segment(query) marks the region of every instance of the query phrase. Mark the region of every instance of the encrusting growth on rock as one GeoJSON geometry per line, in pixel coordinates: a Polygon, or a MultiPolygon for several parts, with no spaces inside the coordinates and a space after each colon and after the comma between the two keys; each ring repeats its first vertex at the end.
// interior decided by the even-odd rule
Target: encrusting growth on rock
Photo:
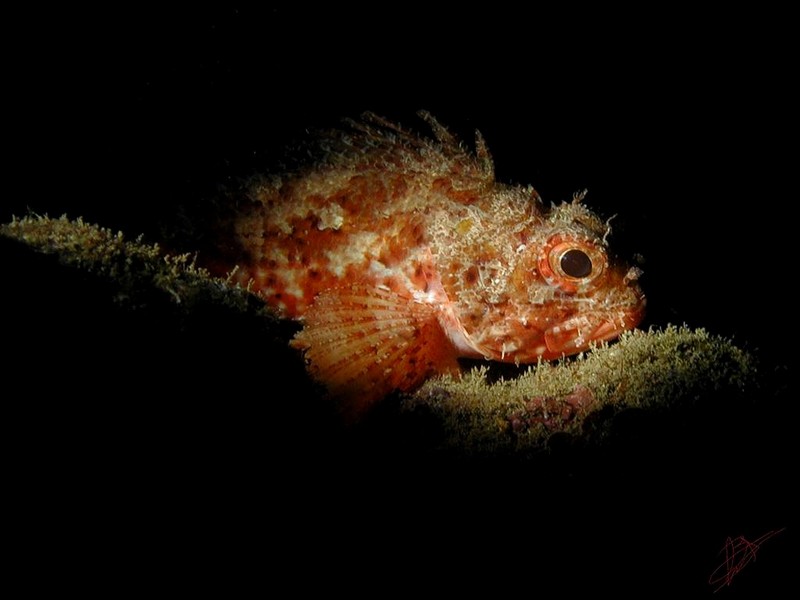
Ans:
{"type": "Polygon", "coordinates": [[[554,433],[567,433],[576,436],[602,436],[604,431],[599,422],[594,423],[594,430],[587,428],[589,416],[604,414],[606,423],[624,409],[664,410],[678,406],[690,399],[720,391],[740,394],[755,382],[756,365],[753,357],[727,340],[701,329],[670,326],[660,330],[626,332],[613,344],[603,344],[573,359],[535,365],[514,378],[491,383],[487,381],[488,367],[477,367],[461,378],[446,377],[429,380],[402,406],[405,411],[429,413],[443,427],[444,433],[440,447],[451,450],[463,449],[486,454],[541,450],[554,433]]]}
{"type": "MultiPolygon", "coordinates": [[[[81,219],[70,220],[65,216],[55,219],[44,216],[30,215],[0,226],[0,234],[19,241],[41,253],[57,255],[62,263],[110,280],[123,291],[154,290],[167,295],[172,303],[190,305],[199,298],[225,303],[243,310],[255,303],[251,295],[222,278],[212,277],[207,270],[196,266],[194,256],[189,254],[168,254],[156,244],[145,243],[140,237],[132,241],[127,240],[123,233],[86,223],[81,219]]],[[[262,311],[266,315],[270,315],[269,311],[262,311]]]]}
{"type": "MultiPolygon", "coordinates": [[[[571,359],[519,368],[517,376],[493,382],[488,381],[489,367],[479,365],[460,374],[431,378],[418,389],[401,395],[396,421],[398,427],[414,427],[421,419],[435,422],[442,435],[432,446],[446,450],[487,455],[540,451],[554,434],[565,433],[578,437],[598,435],[597,415],[611,415],[626,408],[667,409],[704,394],[725,390],[736,393],[753,381],[755,369],[752,357],[727,340],[700,330],[669,326],[662,330],[628,332],[612,344],[603,343],[571,359]]],[[[29,216],[0,226],[0,235],[17,240],[35,251],[57,255],[63,264],[105,279],[127,293],[120,296],[128,299],[132,290],[155,291],[162,300],[189,312],[198,304],[215,304],[251,320],[254,330],[279,329],[280,320],[254,294],[196,266],[189,255],[173,256],[139,239],[128,242],[123,235],[76,220],[29,216]]],[[[297,352],[288,345],[290,335],[283,330],[275,335],[287,336],[281,346],[287,354],[297,352]]],[[[288,395],[281,402],[301,402],[305,400],[288,395]]]]}

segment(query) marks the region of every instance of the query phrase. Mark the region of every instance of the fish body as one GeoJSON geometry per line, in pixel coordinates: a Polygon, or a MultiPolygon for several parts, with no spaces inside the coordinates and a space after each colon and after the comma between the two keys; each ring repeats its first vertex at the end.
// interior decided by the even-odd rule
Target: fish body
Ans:
{"type": "Polygon", "coordinates": [[[474,153],[466,149],[428,113],[421,113],[433,130],[433,138],[420,137],[371,114],[350,123],[348,129],[326,137],[327,155],[322,162],[292,175],[256,180],[229,225],[227,271],[236,265],[232,280],[249,288],[284,317],[298,320],[304,325],[291,344],[304,351],[310,373],[358,411],[394,390],[411,390],[434,374],[457,372],[459,356],[518,363],[558,358],[585,350],[594,342],[611,339],[641,322],[645,300],[637,283],[638,269],[615,263],[607,249],[608,226],[579,202],[583,196],[547,209],[534,188],[496,183],[492,160],[479,133],[474,153]]]}

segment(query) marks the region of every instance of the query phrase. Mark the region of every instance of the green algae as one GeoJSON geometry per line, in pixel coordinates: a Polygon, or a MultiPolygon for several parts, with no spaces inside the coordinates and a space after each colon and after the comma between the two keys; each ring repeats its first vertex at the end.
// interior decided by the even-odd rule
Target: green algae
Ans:
{"type": "Polygon", "coordinates": [[[227,280],[211,276],[207,270],[197,266],[193,254],[170,254],[157,245],[144,242],[141,236],[131,241],[122,233],[86,223],[80,218],[72,220],[64,216],[56,219],[45,216],[30,215],[0,226],[0,234],[23,243],[39,253],[57,255],[62,264],[90,273],[112,282],[120,291],[120,297],[130,302],[144,292],[154,292],[168,298],[170,302],[189,310],[197,303],[216,303],[238,311],[257,313],[261,318],[274,319],[273,315],[247,291],[227,280]]]}
{"type": "Polygon", "coordinates": [[[429,412],[443,427],[442,448],[467,448],[477,453],[525,452],[544,448],[553,435],[561,433],[577,436],[601,437],[607,433],[605,426],[615,415],[626,409],[660,410],[722,391],[740,393],[753,384],[756,371],[755,359],[728,340],[701,329],[669,326],[662,330],[625,332],[615,343],[601,345],[574,358],[529,367],[518,377],[488,382],[488,367],[475,368],[460,378],[446,377],[429,380],[404,404],[404,410],[429,412]]]}

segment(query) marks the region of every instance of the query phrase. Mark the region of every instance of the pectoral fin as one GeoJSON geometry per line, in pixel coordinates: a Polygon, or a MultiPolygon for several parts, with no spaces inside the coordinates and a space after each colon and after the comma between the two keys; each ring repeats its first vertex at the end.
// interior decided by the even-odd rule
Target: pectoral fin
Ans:
{"type": "Polygon", "coordinates": [[[395,390],[407,391],[415,388],[431,375],[459,370],[455,350],[438,322],[435,308],[385,289],[355,286],[327,291],[319,295],[304,316],[304,329],[292,340],[292,346],[304,350],[309,370],[314,377],[326,385],[331,394],[346,403],[343,407],[347,413],[359,415],[374,402],[395,390]]]}

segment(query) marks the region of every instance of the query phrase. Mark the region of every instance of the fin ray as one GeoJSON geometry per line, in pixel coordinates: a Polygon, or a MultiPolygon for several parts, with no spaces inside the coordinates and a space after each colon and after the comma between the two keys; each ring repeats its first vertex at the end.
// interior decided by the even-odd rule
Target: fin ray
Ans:
{"type": "Polygon", "coordinates": [[[346,410],[360,412],[373,402],[395,390],[410,390],[432,374],[456,371],[458,367],[455,350],[438,322],[436,308],[385,289],[355,286],[326,291],[319,295],[304,316],[304,329],[293,338],[292,346],[304,350],[312,375],[326,385],[331,394],[347,403],[346,410]]]}

